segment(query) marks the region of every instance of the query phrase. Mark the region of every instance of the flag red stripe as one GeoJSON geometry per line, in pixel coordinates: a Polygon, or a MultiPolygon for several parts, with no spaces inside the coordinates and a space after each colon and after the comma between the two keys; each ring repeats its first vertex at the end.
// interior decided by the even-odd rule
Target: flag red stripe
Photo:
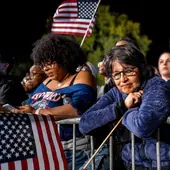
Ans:
{"type": "Polygon", "coordinates": [[[15,166],[14,162],[8,162],[8,170],[15,170],[15,166]]]}
{"type": "Polygon", "coordinates": [[[40,166],[39,168],[38,158],[32,158],[34,167],[34,170],[39,170],[40,166]]]}
{"type": "MultiPolygon", "coordinates": [[[[51,133],[47,133],[48,137],[48,138],[52,152],[52,154],[54,162],[55,169],[58,170],[59,168],[59,164],[57,156],[54,145],[52,138],[51,133]]],[[[47,132],[50,132],[50,130],[47,118],[44,116],[42,116],[45,123],[45,126],[47,130],[47,132]]]]}
{"type": "Polygon", "coordinates": [[[60,14],[77,14],[77,11],[60,11],[60,14]]]}
{"type": "Polygon", "coordinates": [[[36,123],[38,132],[41,145],[42,153],[43,153],[43,157],[45,168],[45,170],[48,169],[46,170],[50,169],[48,158],[47,152],[45,144],[43,137],[41,126],[39,122],[39,120],[37,116],[34,116],[36,123]]]}
{"type": "MultiPolygon", "coordinates": [[[[62,158],[64,165],[64,170],[68,170],[68,163],[66,159],[65,160],[65,156],[63,148],[60,137],[59,138],[58,129],[56,128],[54,128],[55,134],[57,134],[56,137],[60,150],[62,158]]],[[[51,121],[54,127],[57,126],[54,119],[51,115],[51,119],[54,120],[54,121],[51,121]]]]}
{"type": "Polygon", "coordinates": [[[67,3],[74,2],[74,3],[78,1],[76,0],[67,0],[63,2],[59,5],[61,5],[67,3]]]}
{"type": "Polygon", "coordinates": [[[76,27],[72,27],[71,26],[67,27],[54,27],[52,28],[56,29],[54,28],[63,29],[61,28],[66,29],[65,31],[68,29],[76,29],[74,30],[78,29],[76,30],[82,30],[86,31],[88,29],[86,28],[76,27]]]}
{"type": "Polygon", "coordinates": [[[28,160],[21,160],[21,164],[22,170],[28,170],[27,161],[28,160]]]}

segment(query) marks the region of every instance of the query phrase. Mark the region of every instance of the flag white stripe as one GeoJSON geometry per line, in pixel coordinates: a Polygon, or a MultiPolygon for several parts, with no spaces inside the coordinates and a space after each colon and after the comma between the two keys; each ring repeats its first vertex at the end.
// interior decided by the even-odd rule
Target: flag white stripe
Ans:
{"type": "Polygon", "coordinates": [[[36,123],[34,118],[33,115],[29,115],[30,120],[32,123],[31,122],[34,137],[35,141],[36,148],[37,150],[37,154],[39,165],[39,169],[41,170],[45,170],[45,167],[43,157],[41,146],[38,133],[36,123]]]}
{"type": "Polygon", "coordinates": [[[65,3],[58,6],[60,7],[57,8],[59,8],[67,6],[73,7],[71,6],[77,6],[77,3],[75,2],[67,2],[69,3],[65,3]]]}
{"type": "Polygon", "coordinates": [[[57,17],[77,17],[77,14],[70,13],[66,14],[68,13],[61,13],[56,16],[57,17]]]}
{"type": "MultiPolygon", "coordinates": [[[[55,23],[60,22],[83,22],[81,23],[85,22],[89,24],[89,20],[87,19],[75,19],[61,18],[56,18],[58,19],[54,18],[53,22],[57,22],[55,23]]],[[[92,20],[92,22],[93,22],[93,21],[92,20]]]]}
{"type": "MultiPolygon", "coordinates": [[[[52,28],[52,31],[55,32],[73,32],[84,33],[87,31],[85,30],[74,29],[64,28],[66,29],[62,28],[64,29],[52,28]]],[[[92,29],[87,30],[90,32],[91,32],[92,29]]]]}
{"type": "Polygon", "coordinates": [[[1,170],[8,170],[8,163],[2,163],[1,166],[1,170]]]}
{"type": "MultiPolygon", "coordinates": [[[[53,23],[53,27],[74,27],[78,28],[76,27],[83,28],[87,28],[90,26],[86,24],[87,25],[83,24],[79,24],[75,23],[76,24],[72,24],[62,23],[64,24],[60,23],[53,23]]],[[[91,24],[91,26],[92,28],[94,24],[91,24]]]]}
{"type": "Polygon", "coordinates": [[[34,170],[33,160],[34,159],[30,158],[26,160],[28,161],[27,162],[28,170],[34,170]]]}
{"type": "Polygon", "coordinates": [[[15,168],[15,170],[22,170],[21,161],[16,161],[14,162],[15,168]]]}
{"type": "Polygon", "coordinates": [[[64,164],[61,154],[59,146],[57,142],[55,141],[57,140],[56,135],[54,131],[54,128],[50,117],[49,116],[47,117],[50,129],[50,130],[52,137],[52,138],[56,152],[59,164],[59,168],[60,170],[64,170],[64,164]]]}
{"type": "Polygon", "coordinates": [[[59,9],[60,12],[67,11],[65,12],[70,11],[76,12],[75,11],[77,12],[78,11],[77,8],[63,8],[59,9]]]}
{"type": "Polygon", "coordinates": [[[43,136],[47,152],[48,158],[49,159],[45,161],[49,161],[50,169],[51,170],[55,170],[54,160],[53,159],[52,152],[48,138],[47,132],[45,126],[45,124],[41,115],[38,116],[40,123],[43,133],[43,136]]]}

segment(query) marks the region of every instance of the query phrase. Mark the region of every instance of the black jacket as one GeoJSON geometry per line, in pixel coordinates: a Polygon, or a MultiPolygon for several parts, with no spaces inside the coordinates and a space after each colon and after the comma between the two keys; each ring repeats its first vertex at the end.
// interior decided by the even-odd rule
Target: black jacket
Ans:
{"type": "Polygon", "coordinates": [[[24,100],[26,100],[28,97],[18,77],[6,75],[7,76],[0,76],[0,105],[2,105],[8,103],[14,106],[20,106],[24,100]]]}

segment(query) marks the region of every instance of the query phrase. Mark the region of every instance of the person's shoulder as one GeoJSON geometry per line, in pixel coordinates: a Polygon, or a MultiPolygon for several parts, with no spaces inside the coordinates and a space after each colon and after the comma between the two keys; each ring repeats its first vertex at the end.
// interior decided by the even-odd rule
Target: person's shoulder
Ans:
{"type": "Polygon", "coordinates": [[[82,84],[84,84],[94,87],[92,88],[96,88],[97,87],[96,83],[96,79],[95,78],[90,71],[84,70],[86,71],[81,71],[77,73],[76,80],[75,78],[74,84],[80,84],[78,83],[82,84]]]}
{"type": "Polygon", "coordinates": [[[52,81],[51,78],[47,77],[42,83],[45,85],[49,84],[48,83],[52,81]]]}
{"type": "Polygon", "coordinates": [[[160,86],[164,85],[167,85],[166,81],[161,78],[160,76],[156,75],[154,76],[148,80],[148,84],[152,86],[153,85],[154,86],[156,86],[159,85],[157,86],[162,85],[160,86]]]}
{"type": "Polygon", "coordinates": [[[170,89],[167,84],[167,82],[160,77],[159,76],[155,76],[151,78],[145,83],[147,84],[143,83],[145,84],[143,89],[146,91],[148,91],[157,92],[162,90],[164,91],[168,90],[168,94],[170,90],[170,89]]]}

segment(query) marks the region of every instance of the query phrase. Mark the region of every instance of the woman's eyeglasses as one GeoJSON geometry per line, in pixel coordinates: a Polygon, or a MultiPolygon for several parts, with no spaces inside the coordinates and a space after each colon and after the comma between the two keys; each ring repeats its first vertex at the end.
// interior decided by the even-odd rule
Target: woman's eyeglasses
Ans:
{"type": "Polygon", "coordinates": [[[126,77],[136,75],[136,73],[135,69],[136,67],[133,68],[127,68],[123,71],[114,73],[112,74],[112,78],[115,80],[119,80],[121,77],[123,73],[124,76],[128,76],[126,77]]]}
{"type": "Polygon", "coordinates": [[[41,64],[40,66],[41,70],[51,69],[56,67],[56,62],[51,62],[49,63],[41,64]]]}

